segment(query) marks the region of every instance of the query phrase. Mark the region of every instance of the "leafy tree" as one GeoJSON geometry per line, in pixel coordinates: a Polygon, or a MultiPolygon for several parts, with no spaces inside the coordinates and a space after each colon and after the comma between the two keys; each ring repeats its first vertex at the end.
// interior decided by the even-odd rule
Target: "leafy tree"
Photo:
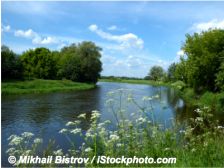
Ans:
{"type": "Polygon", "coordinates": [[[180,62],[176,64],[176,66],[174,74],[176,80],[180,80],[186,83],[187,83],[187,64],[186,59],[183,58],[185,57],[181,57],[180,60],[180,62]]]}
{"type": "Polygon", "coordinates": [[[71,46],[63,48],[61,51],[60,68],[60,74],[68,79],[70,79],[74,81],[96,83],[98,78],[100,77],[100,73],[102,70],[102,64],[100,60],[101,54],[100,55],[101,48],[97,47],[94,43],[90,42],[83,42],[77,45],[73,44],[71,46]]]}
{"type": "Polygon", "coordinates": [[[173,63],[169,66],[168,70],[167,75],[168,80],[170,81],[174,81],[177,79],[175,77],[176,65],[177,64],[173,63]]]}
{"type": "Polygon", "coordinates": [[[150,70],[149,74],[148,74],[150,78],[151,79],[156,81],[161,80],[165,77],[165,73],[162,67],[158,66],[153,66],[150,70]]]}
{"type": "Polygon", "coordinates": [[[196,33],[193,35],[186,35],[186,41],[183,47],[183,49],[187,55],[186,66],[187,79],[187,83],[195,89],[195,91],[200,92],[204,90],[216,91],[218,90],[220,86],[216,86],[216,77],[220,70],[221,63],[221,59],[220,58],[224,57],[224,30],[208,30],[210,31],[200,33],[196,33]]]}
{"type": "Polygon", "coordinates": [[[6,46],[2,45],[4,46],[1,46],[1,72],[2,78],[3,80],[8,79],[22,79],[23,77],[22,75],[23,71],[23,67],[17,55],[6,46]]]}
{"type": "Polygon", "coordinates": [[[101,56],[101,54],[100,52],[102,49],[94,44],[93,42],[82,42],[82,43],[78,45],[78,49],[77,53],[81,60],[81,75],[82,73],[80,80],[81,82],[85,82],[96,83],[98,78],[100,77],[100,73],[102,70],[102,64],[100,60],[101,56]]]}
{"type": "Polygon", "coordinates": [[[224,90],[224,61],[220,67],[219,71],[216,75],[216,86],[222,90],[223,92],[224,90]]]}
{"type": "Polygon", "coordinates": [[[24,75],[30,79],[31,78],[51,79],[55,79],[56,77],[57,70],[56,61],[54,57],[54,56],[49,49],[43,48],[37,48],[34,50],[29,50],[22,54],[21,59],[22,62],[24,67],[24,75]]]}

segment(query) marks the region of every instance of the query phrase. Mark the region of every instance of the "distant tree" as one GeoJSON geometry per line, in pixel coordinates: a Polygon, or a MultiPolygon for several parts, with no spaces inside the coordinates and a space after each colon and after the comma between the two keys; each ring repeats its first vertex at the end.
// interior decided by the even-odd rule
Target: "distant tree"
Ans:
{"type": "Polygon", "coordinates": [[[187,63],[186,58],[185,60],[183,56],[182,58],[181,56],[180,61],[181,62],[177,63],[176,64],[174,75],[176,80],[180,80],[184,82],[185,83],[187,83],[187,63]]]}
{"type": "Polygon", "coordinates": [[[151,79],[156,81],[161,80],[164,78],[165,74],[165,72],[161,66],[153,66],[150,70],[149,74],[148,75],[151,79]]]}
{"type": "Polygon", "coordinates": [[[4,46],[1,46],[1,75],[3,80],[8,79],[22,79],[23,77],[22,72],[23,74],[23,68],[22,64],[18,58],[18,56],[6,46],[2,45],[4,46]]]}
{"type": "Polygon", "coordinates": [[[176,80],[175,73],[176,69],[176,65],[177,64],[173,63],[169,66],[167,74],[168,81],[175,81],[176,80]]]}
{"type": "Polygon", "coordinates": [[[23,53],[21,57],[21,60],[23,64],[24,68],[24,75],[30,79],[32,78],[51,79],[55,79],[56,77],[57,70],[56,61],[54,57],[54,53],[53,55],[50,50],[45,48],[37,48],[34,50],[29,50],[23,53]]]}

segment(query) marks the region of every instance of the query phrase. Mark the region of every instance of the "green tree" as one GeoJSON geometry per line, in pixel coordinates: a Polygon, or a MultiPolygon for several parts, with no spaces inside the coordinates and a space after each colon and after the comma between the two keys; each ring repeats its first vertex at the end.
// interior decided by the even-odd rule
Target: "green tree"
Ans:
{"type": "Polygon", "coordinates": [[[220,58],[224,57],[224,30],[208,30],[210,31],[200,33],[196,33],[193,35],[186,35],[186,41],[184,45],[183,44],[183,49],[185,52],[187,56],[186,64],[187,82],[189,85],[193,87],[195,91],[200,92],[204,90],[216,91],[221,88],[216,87],[216,77],[220,70],[221,63],[221,59],[220,58]]]}
{"type": "Polygon", "coordinates": [[[220,67],[219,71],[216,75],[216,81],[215,79],[216,83],[216,86],[222,90],[223,92],[224,90],[224,61],[220,67]]]}
{"type": "Polygon", "coordinates": [[[24,75],[30,79],[33,78],[50,79],[54,79],[56,78],[57,68],[56,59],[55,61],[54,55],[49,49],[43,48],[37,48],[34,50],[29,50],[23,53],[21,57],[21,60],[23,64],[24,68],[24,75]]]}
{"type": "Polygon", "coordinates": [[[157,81],[159,80],[163,80],[163,79],[165,76],[165,72],[161,66],[153,66],[150,70],[149,74],[147,75],[151,78],[150,79],[157,81]]]}
{"type": "Polygon", "coordinates": [[[8,79],[22,79],[23,77],[22,72],[23,74],[23,68],[22,64],[19,59],[17,55],[11,50],[6,46],[2,45],[4,46],[1,46],[1,75],[3,80],[8,79]]]}
{"type": "Polygon", "coordinates": [[[175,77],[176,65],[177,64],[173,63],[169,66],[168,70],[167,75],[168,80],[170,81],[174,81],[177,79],[175,77]]]}
{"type": "Polygon", "coordinates": [[[100,60],[101,56],[100,51],[102,50],[92,42],[83,42],[77,45],[73,44],[70,46],[63,48],[61,51],[60,68],[59,73],[63,76],[74,81],[83,82],[96,83],[99,77],[100,77],[100,73],[102,70],[102,64],[100,60]]]}

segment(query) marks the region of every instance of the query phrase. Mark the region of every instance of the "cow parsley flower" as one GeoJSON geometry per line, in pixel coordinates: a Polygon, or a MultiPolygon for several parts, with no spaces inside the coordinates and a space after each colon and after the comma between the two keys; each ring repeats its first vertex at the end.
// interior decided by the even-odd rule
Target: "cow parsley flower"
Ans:
{"type": "Polygon", "coordinates": [[[71,132],[71,133],[76,134],[81,132],[81,129],[79,128],[75,128],[77,129],[73,129],[71,132]]]}

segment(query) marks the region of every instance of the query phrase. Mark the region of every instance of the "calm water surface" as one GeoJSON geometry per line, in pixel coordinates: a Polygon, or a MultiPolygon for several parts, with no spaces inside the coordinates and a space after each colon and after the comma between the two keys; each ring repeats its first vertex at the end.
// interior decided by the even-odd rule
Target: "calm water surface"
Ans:
{"type": "MultiPolygon", "coordinates": [[[[8,143],[7,138],[12,134],[20,134],[25,131],[32,132],[37,136],[43,137],[45,145],[49,139],[55,139],[57,144],[66,151],[69,147],[69,143],[65,137],[57,132],[66,126],[64,125],[69,121],[75,120],[78,115],[82,113],[86,113],[88,117],[85,123],[81,124],[84,130],[89,128],[89,120],[92,110],[99,110],[101,113],[101,120],[105,120],[108,119],[114,122],[115,118],[105,102],[108,98],[107,93],[114,90],[122,88],[131,90],[137,102],[142,103],[142,96],[152,96],[158,94],[160,95],[160,99],[153,102],[154,114],[157,121],[161,123],[166,127],[170,127],[172,121],[170,120],[173,118],[175,122],[179,122],[183,123],[191,114],[187,107],[174,89],[165,87],[157,87],[146,85],[115,83],[99,82],[97,88],[86,91],[78,91],[62,93],[38,94],[7,96],[2,96],[2,108],[1,106],[2,114],[2,166],[10,166],[7,161],[7,156],[5,153],[8,147],[8,143]]],[[[136,107],[129,108],[127,116],[131,120],[130,113],[137,111],[136,107]]],[[[77,144],[81,144],[81,140],[79,137],[76,138],[77,144]]]]}

